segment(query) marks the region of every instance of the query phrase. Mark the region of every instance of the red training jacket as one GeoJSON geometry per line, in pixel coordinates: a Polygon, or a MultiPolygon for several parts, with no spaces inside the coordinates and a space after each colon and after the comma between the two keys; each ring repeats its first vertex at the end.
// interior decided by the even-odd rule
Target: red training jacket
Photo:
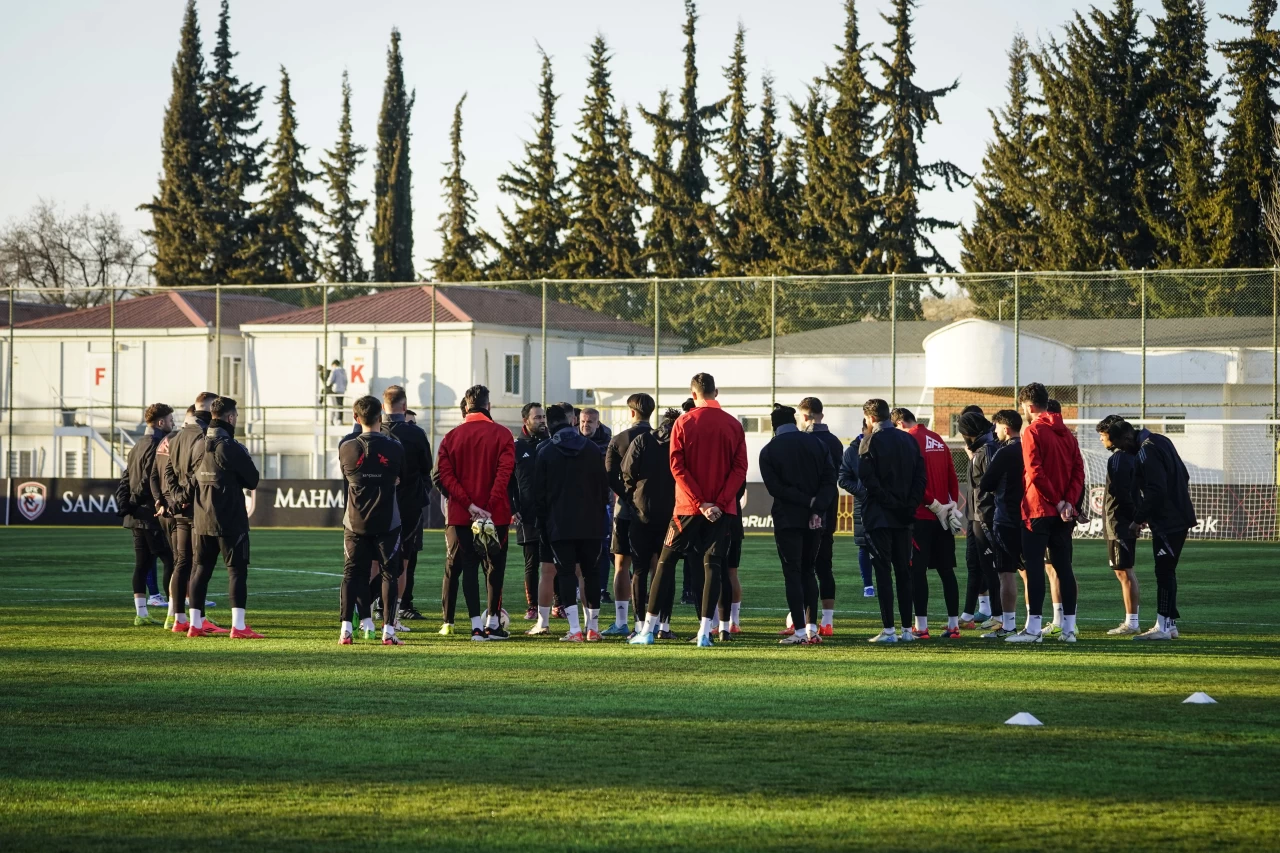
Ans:
{"type": "Polygon", "coordinates": [[[1058,414],[1044,412],[1034,415],[1022,434],[1022,448],[1024,464],[1024,494],[1021,506],[1024,523],[1032,519],[1059,515],[1058,503],[1064,500],[1073,505],[1078,503],[1083,493],[1085,479],[1083,462],[1076,438],[1058,414]]]}
{"type": "Polygon", "coordinates": [[[713,503],[726,514],[737,514],[737,494],[745,481],[748,467],[744,430],[739,421],[724,411],[716,400],[708,400],[678,418],[672,429],[670,445],[670,468],[676,483],[676,502],[674,512],[677,516],[699,514],[702,502],[713,503]]]}
{"type": "Polygon", "coordinates": [[[931,520],[937,523],[937,516],[927,508],[935,499],[942,504],[957,501],[959,497],[959,486],[954,462],[950,450],[940,436],[919,423],[906,432],[915,437],[925,462],[926,484],[921,506],[917,508],[915,518],[922,520],[931,520]]]}
{"type": "Polygon", "coordinates": [[[510,430],[493,422],[488,416],[480,413],[467,414],[462,424],[448,432],[440,441],[437,465],[441,484],[448,494],[448,512],[446,521],[447,525],[468,525],[471,521],[469,506],[473,504],[491,513],[495,524],[504,526],[512,521],[507,487],[515,464],[513,436],[510,430]]]}

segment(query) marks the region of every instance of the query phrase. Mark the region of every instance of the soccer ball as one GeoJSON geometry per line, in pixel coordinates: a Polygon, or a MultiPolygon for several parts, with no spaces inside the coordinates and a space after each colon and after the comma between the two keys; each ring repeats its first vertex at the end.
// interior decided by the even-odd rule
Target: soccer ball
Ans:
{"type": "MultiPolygon", "coordinates": [[[[501,608],[499,615],[499,624],[501,628],[505,630],[508,628],[510,621],[510,617],[508,612],[505,608],[501,608]]],[[[488,612],[487,609],[482,612],[481,619],[481,625],[488,625],[488,612]]]]}
{"type": "Polygon", "coordinates": [[[492,537],[496,535],[496,529],[494,524],[491,519],[477,519],[472,522],[471,529],[473,535],[492,537]]]}

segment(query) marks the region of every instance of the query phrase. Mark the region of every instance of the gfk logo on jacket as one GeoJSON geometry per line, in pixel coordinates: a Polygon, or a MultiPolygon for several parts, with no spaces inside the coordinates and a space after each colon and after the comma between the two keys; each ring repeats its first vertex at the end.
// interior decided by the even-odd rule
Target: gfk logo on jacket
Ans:
{"type": "Polygon", "coordinates": [[[932,435],[926,435],[925,448],[926,452],[939,451],[949,452],[947,446],[941,441],[937,439],[932,435]]]}

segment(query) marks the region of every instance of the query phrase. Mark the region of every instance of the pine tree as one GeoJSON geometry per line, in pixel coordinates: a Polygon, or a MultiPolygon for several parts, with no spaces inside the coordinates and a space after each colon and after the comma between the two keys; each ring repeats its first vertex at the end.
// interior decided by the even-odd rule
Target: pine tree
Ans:
{"type": "Polygon", "coordinates": [[[439,215],[440,225],[437,230],[441,237],[440,257],[431,260],[434,280],[446,282],[468,282],[482,280],[484,276],[481,268],[484,242],[474,230],[476,193],[461,173],[465,158],[461,149],[462,121],[462,108],[467,96],[465,92],[455,107],[450,133],[450,161],[444,164],[447,171],[440,184],[444,187],[445,210],[439,215]]]}
{"type": "Polygon", "coordinates": [[[785,152],[795,161],[790,163],[784,158],[784,170],[789,170],[790,175],[784,174],[784,183],[789,179],[790,210],[793,218],[792,238],[782,249],[782,268],[790,275],[820,275],[829,272],[832,244],[820,215],[826,192],[818,183],[832,171],[827,160],[829,149],[826,138],[826,117],[828,105],[818,84],[808,86],[808,96],[803,104],[791,103],[792,122],[796,129],[798,139],[789,141],[785,152]]]}
{"type": "Polygon", "coordinates": [[[297,124],[288,73],[282,65],[279,95],[275,101],[280,110],[279,129],[270,149],[270,161],[263,198],[254,208],[258,231],[248,254],[246,268],[252,271],[252,280],[264,283],[315,282],[317,269],[316,246],[309,234],[315,227],[305,216],[305,212],[323,213],[323,207],[305,188],[320,177],[306,168],[302,159],[308,148],[297,140],[297,124]]]}
{"type": "Polygon", "coordinates": [[[761,117],[760,126],[751,136],[751,165],[753,173],[749,191],[747,210],[747,227],[753,236],[753,244],[745,259],[743,273],[750,275],[776,274],[780,272],[779,259],[782,247],[786,246],[793,236],[786,210],[777,158],[782,139],[776,130],[777,112],[772,78],[766,74],[762,80],[761,117]]]}
{"type": "Polygon", "coordinates": [[[1151,131],[1154,135],[1150,161],[1144,170],[1145,218],[1154,235],[1156,264],[1168,268],[1194,268],[1210,265],[1214,248],[1216,141],[1210,131],[1218,110],[1217,83],[1208,68],[1207,13],[1204,0],[1163,0],[1164,16],[1154,21],[1155,30],[1148,43],[1152,61],[1148,85],[1151,131]]]}
{"type": "MultiPolygon", "coordinates": [[[[620,176],[619,163],[624,160],[619,139],[620,121],[613,108],[614,101],[608,64],[610,56],[604,37],[598,34],[591,46],[587,92],[573,139],[580,149],[577,156],[570,155],[570,181],[574,190],[570,204],[570,223],[565,239],[565,250],[559,277],[581,279],[604,278],[631,278],[641,272],[640,251],[635,233],[636,195],[631,176],[620,176]]],[[[585,306],[595,308],[605,304],[609,297],[600,287],[559,288],[555,293],[581,299],[585,306]]]]}
{"type": "Polygon", "coordinates": [[[683,272],[677,250],[677,234],[686,215],[683,196],[673,167],[675,134],[670,93],[665,89],[660,92],[657,111],[652,114],[656,120],[652,122],[654,131],[652,156],[645,159],[644,172],[649,184],[648,197],[650,216],[644,227],[644,258],[653,274],[666,278],[680,278],[683,272]]]}
{"type": "MultiPolygon", "coordinates": [[[[1043,53],[1030,58],[1039,79],[1045,105],[1043,145],[1039,149],[1045,178],[1038,196],[1043,221],[1042,268],[1060,270],[1138,269],[1150,267],[1155,259],[1153,237],[1142,216],[1149,191],[1143,180],[1143,168],[1151,159],[1152,144],[1147,88],[1149,56],[1143,51],[1134,0],[1118,0],[1111,14],[1093,8],[1087,18],[1079,13],[1067,24],[1064,42],[1051,41],[1043,53]]],[[[1066,284],[1053,290],[1045,308],[1083,317],[1129,310],[1134,289],[1119,278],[1112,284],[1093,282],[1074,288],[1066,284]]]]}
{"type": "Polygon", "coordinates": [[[204,212],[200,219],[203,243],[207,254],[208,280],[215,283],[247,283],[254,273],[246,265],[258,228],[248,194],[262,179],[264,143],[251,142],[261,127],[256,115],[265,88],[240,83],[232,69],[232,61],[237,55],[230,46],[228,1],[222,0],[212,68],[205,85],[204,107],[210,131],[208,150],[209,165],[203,194],[204,212]]]}
{"type": "Polygon", "coordinates": [[[751,221],[753,178],[753,147],[757,142],[749,126],[748,119],[753,106],[747,101],[748,76],[745,49],[745,29],[740,22],[735,35],[733,53],[724,73],[729,88],[727,125],[721,138],[722,148],[716,152],[720,181],[726,192],[720,204],[718,230],[715,234],[718,272],[726,276],[741,276],[761,253],[761,237],[754,232],[751,221]]]}
{"type": "MultiPolygon", "coordinates": [[[[326,228],[324,232],[325,247],[324,258],[325,278],[332,282],[364,282],[368,277],[359,248],[359,223],[368,205],[367,200],[356,197],[353,182],[354,174],[362,162],[367,149],[353,141],[350,109],[351,93],[347,72],[343,71],[342,106],[338,140],[333,150],[326,150],[321,162],[331,204],[325,211],[326,228]]],[[[334,289],[329,295],[347,295],[347,289],[334,289]]]]}
{"type": "Polygon", "coordinates": [[[1218,204],[1221,227],[1215,261],[1229,267],[1256,268],[1271,264],[1263,212],[1272,202],[1268,195],[1276,176],[1277,152],[1273,142],[1273,130],[1280,115],[1273,93],[1280,84],[1280,31],[1270,29],[1270,23],[1277,10],[1277,0],[1251,0],[1247,17],[1223,16],[1231,23],[1248,29],[1247,34],[1219,44],[1218,48],[1227,61],[1228,92],[1236,100],[1229,112],[1222,147],[1223,168],[1218,204]]]}
{"type": "MultiPolygon", "coordinates": [[[[958,81],[940,89],[926,90],[915,83],[916,68],[913,61],[912,12],[917,0],[894,0],[894,14],[881,16],[894,30],[893,40],[882,45],[892,51],[890,59],[876,57],[886,84],[873,92],[885,112],[878,125],[882,145],[879,155],[883,172],[882,188],[883,208],[877,242],[878,265],[886,272],[914,274],[928,270],[949,271],[953,268],[936,249],[930,235],[938,231],[958,228],[958,223],[925,216],[920,214],[919,193],[933,188],[932,180],[941,179],[948,190],[968,183],[970,177],[948,160],[923,165],[919,159],[919,145],[929,123],[940,123],[937,101],[957,88],[958,81]]],[[[899,288],[897,316],[919,316],[920,285],[913,281],[899,288]]]]}
{"type": "Polygon", "coordinates": [[[493,272],[494,277],[504,280],[535,279],[553,276],[563,260],[562,236],[568,225],[566,178],[559,174],[555,146],[555,110],[559,96],[555,94],[552,64],[548,55],[539,47],[542,62],[541,79],[538,89],[540,108],[535,117],[536,133],[534,140],[524,143],[525,159],[520,163],[512,163],[509,171],[498,178],[498,187],[515,201],[513,217],[499,210],[504,238],[501,242],[486,235],[487,242],[496,250],[498,257],[493,272]]]}
{"type": "Polygon", "coordinates": [[[373,280],[379,282],[414,281],[411,180],[412,176],[409,156],[410,134],[409,128],[415,94],[406,90],[400,46],[401,37],[398,28],[393,28],[387,56],[387,73],[378,125],[374,187],[375,193],[375,221],[371,234],[373,245],[373,280]]]}
{"type": "Polygon", "coordinates": [[[788,274],[794,272],[789,260],[798,253],[797,244],[800,238],[802,213],[804,209],[805,184],[803,174],[803,142],[795,137],[784,137],[781,143],[781,156],[778,163],[777,197],[778,223],[778,234],[770,238],[771,249],[778,257],[775,267],[769,271],[778,274],[788,274]]]}
{"type": "MultiPolygon", "coordinates": [[[[1033,111],[1029,80],[1029,47],[1024,35],[1017,33],[1009,51],[1008,101],[998,114],[991,112],[994,139],[986,146],[982,175],[975,183],[977,202],[972,228],[962,228],[962,264],[967,272],[1009,272],[1039,268],[1041,223],[1037,207],[1037,195],[1042,188],[1041,176],[1037,172],[1038,117],[1033,111]]],[[[974,280],[968,291],[984,315],[996,316],[1000,314],[999,300],[1008,295],[1004,284],[974,280]]]]}
{"type": "Polygon", "coordinates": [[[209,128],[201,103],[201,90],[205,74],[195,0],[188,0],[180,33],[180,47],[171,72],[173,89],[165,114],[162,135],[162,172],[157,193],[150,203],[139,207],[152,215],[154,228],[146,233],[155,243],[154,276],[158,284],[170,286],[202,284],[206,282],[204,267],[205,259],[198,223],[204,209],[202,190],[206,166],[205,149],[209,128]]]}

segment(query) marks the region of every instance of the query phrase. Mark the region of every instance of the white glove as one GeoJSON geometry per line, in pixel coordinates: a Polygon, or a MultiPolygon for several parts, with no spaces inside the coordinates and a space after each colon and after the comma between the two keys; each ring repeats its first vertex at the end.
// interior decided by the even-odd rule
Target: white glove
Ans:
{"type": "Polygon", "coordinates": [[[956,503],[953,502],[948,505],[950,509],[948,520],[950,530],[953,535],[958,535],[964,530],[964,518],[956,503]]]}
{"type": "Polygon", "coordinates": [[[941,526],[947,529],[949,512],[948,505],[941,504],[936,498],[927,508],[936,516],[941,526]]]}

